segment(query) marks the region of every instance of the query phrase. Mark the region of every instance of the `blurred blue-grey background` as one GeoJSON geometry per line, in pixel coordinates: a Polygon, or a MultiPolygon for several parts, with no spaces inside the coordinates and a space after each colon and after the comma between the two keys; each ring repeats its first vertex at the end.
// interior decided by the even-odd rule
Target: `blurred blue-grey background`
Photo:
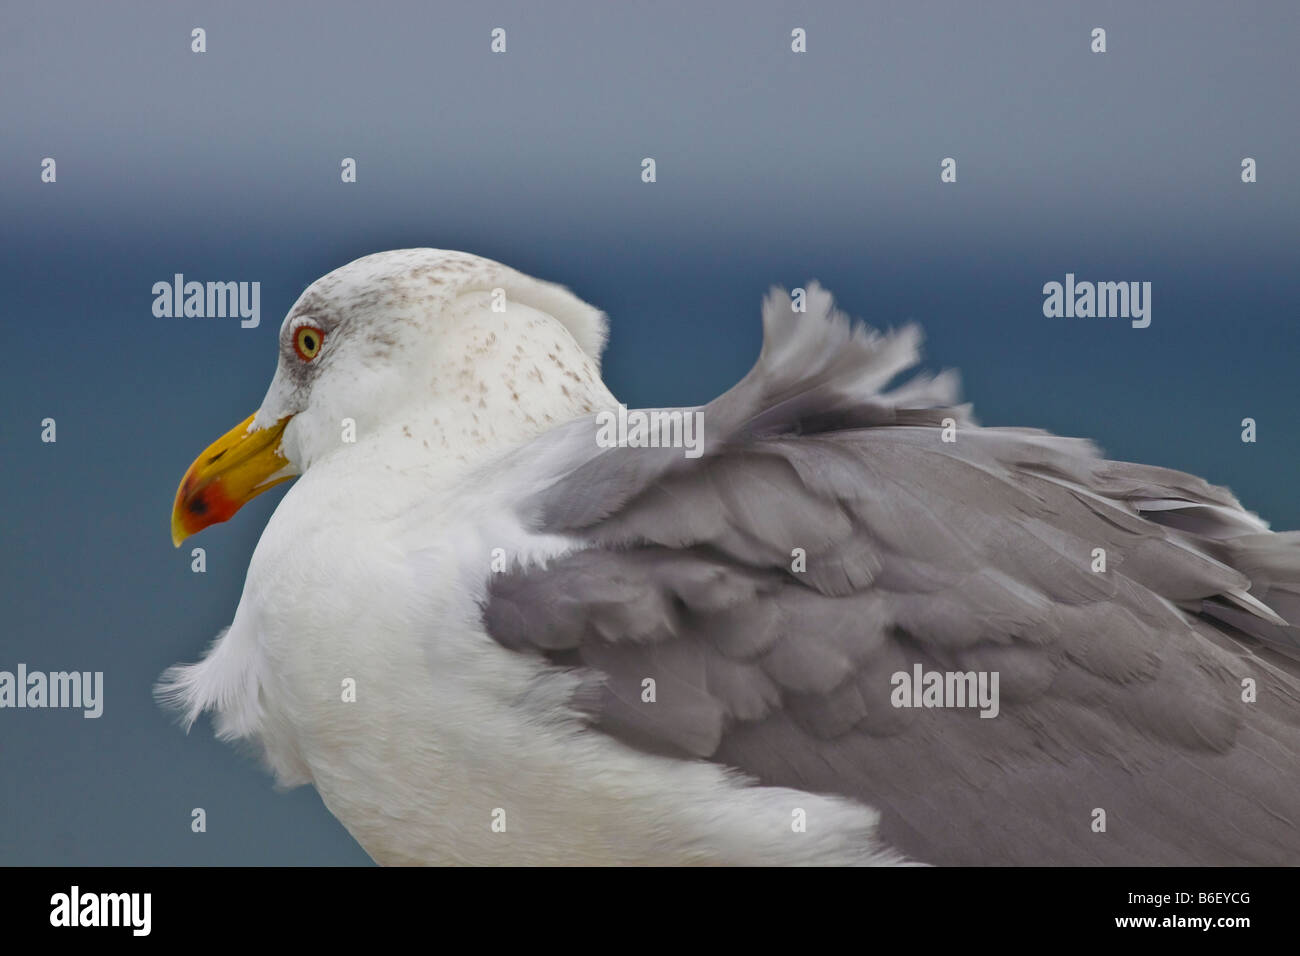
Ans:
{"type": "Polygon", "coordinates": [[[0,11],[0,523],[0,668],[104,670],[106,707],[98,721],[74,711],[0,710],[0,864],[359,863],[368,859],[308,788],[280,794],[251,758],[215,741],[205,721],[186,738],[151,699],[150,686],[169,663],[193,660],[234,613],[248,558],[280,492],[268,494],[189,544],[207,548],[207,574],[191,573],[189,549],[173,550],[167,524],[176,483],[196,452],[255,409],[274,370],[278,323],[307,282],[355,257],[392,247],[431,246],[468,250],[567,285],[613,318],[605,372],[616,394],[631,405],[700,403],[735,382],[758,353],[758,303],[768,285],[823,280],[847,310],[883,327],[914,319],[925,325],[929,366],[959,366],[981,422],[1037,426],[1097,439],[1111,456],[1183,468],[1228,486],[1279,529],[1300,527],[1297,396],[1300,205],[1300,6],[1295,3],[778,2],[528,3],[6,3],[0,11]],[[1139,331],[1120,319],[1045,319],[1041,286],[1069,272],[1082,279],[1152,281],[1152,326],[1139,331]],[[190,279],[262,282],[262,325],[243,330],[236,319],[154,318],[151,286],[180,272],[190,279]],[[507,53],[489,52],[491,28],[507,29],[507,53]],[[1257,159],[1259,182],[1241,183],[1241,158],[1257,159]],[[942,158],[958,160],[958,182],[940,183],[942,158]],[[357,159],[358,182],[340,182],[341,158],[357,159]],[[1258,420],[1258,443],[1240,441],[1242,418],[1258,420]],[[1092,28],[1106,28],[1108,52],[1090,53],[1092,28]],[[808,53],[791,53],[792,28],[806,28],[808,53]],[[191,53],[191,28],[207,30],[207,53],[191,53]],[[57,419],[57,444],[40,442],[43,418],[57,419]],[[656,158],[658,182],[641,182],[642,157],[656,158]],[[57,160],[57,183],[40,182],[42,158],[57,160]],[[190,832],[193,807],[207,810],[207,833],[190,832]]]}

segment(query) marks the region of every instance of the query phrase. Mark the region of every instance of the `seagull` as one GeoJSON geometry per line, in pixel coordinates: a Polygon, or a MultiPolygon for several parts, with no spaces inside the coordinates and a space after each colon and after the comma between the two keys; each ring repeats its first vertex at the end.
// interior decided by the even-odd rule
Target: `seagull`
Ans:
{"type": "Polygon", "coordinates": [[[233,619],[198,663],[168,669],[156,690],[187,728],[207,712],[220,739],[250,742],[280,785],[309,785],[375,861],[389,865],[1300,864],[1300,533],[1276,533],[1225,489],[1172,469],[1106,460],[1091,443],[1030,428],[981,427],[960,399],[956,374],[920,375],[917,328],[878,333],[845,317],[820,285],[766,296],[761,355],[740,383],[700,408],[626,410],[600,378],[607,317],[565,289],[468,253],[408,248],[364,256],[306,288],[281,324],[276,372],[258,410],[206,449],[182,477],[171,516],[174,543],[233,516],[253,496],[295,477],[257,542],[233,619]]]}

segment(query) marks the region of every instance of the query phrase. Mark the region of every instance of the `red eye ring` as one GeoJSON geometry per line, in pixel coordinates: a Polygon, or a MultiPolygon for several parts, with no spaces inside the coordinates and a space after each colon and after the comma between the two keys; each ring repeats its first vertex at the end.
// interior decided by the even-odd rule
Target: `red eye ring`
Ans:
{"type": "Polygon", "coordinates": [[[316,358],[323,344],[324,332],[314,325],[302,325],[293,334],[293,344],[295,351],[300,359],[305,362],[309,362],[316,358]]]}

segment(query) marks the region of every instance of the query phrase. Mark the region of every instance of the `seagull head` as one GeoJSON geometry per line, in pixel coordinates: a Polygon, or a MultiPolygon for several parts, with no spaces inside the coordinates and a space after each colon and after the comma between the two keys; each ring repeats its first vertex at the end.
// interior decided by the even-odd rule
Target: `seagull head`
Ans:
{"type": "Polygon", "coordinates": [[[464,386],[465,367],[485,358],[494,327],[506,335],[506,318],[490,305],[491,298],[509,299],[530,315],[555,322],[578,349],[598,360],[606,335],[605,316],[561,287],[529,278],[499,263],[468,254],[434,249],[405,249],[374,254],[345,265],[310,284],[289,311],[279,329],[277,370],[259,409],[206,448],[186,471],[175,497],[170,525],[175,546],[207,526],[228,520],[253,496],[301,474],[326,455],[346,452],[356,436],[377,432],[414,404],[428,404],[464,386]]]}

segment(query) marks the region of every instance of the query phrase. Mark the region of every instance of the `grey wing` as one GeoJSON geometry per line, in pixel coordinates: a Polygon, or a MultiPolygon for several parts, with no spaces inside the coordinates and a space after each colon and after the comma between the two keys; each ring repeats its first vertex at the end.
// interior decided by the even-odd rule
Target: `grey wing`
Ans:
{"type": "Polygon", "coordinates": [[[1300,864],[1300,639],[1300,537],[1270,532],[1226,491],[1177,471],[1103,460],[1088,443],[1026,429],[980,428],[957,402],[954,377],[918,378],[890,392],[884,386],[916,360],[916,333],[909,329],[883,337],[852,327],[815,285],[805,315],[775,292],[764,306],[764,349],[753,371],[729,392],[703,408],[704,454],[695,460],[672,448],[612,448],[591,455],[590,419],[572,423],[553,439],[552,474],[522,508],[538,530],[574,536],[584,546],[548,566],[494,574],[484,612],[488,632],[503,645],[585,673],[579,700],[595,727],[644,749],[728,764],[767,784],[852,796],[882,811],[881,838],[914,859],[930,863],[1300,864]],[[931,707],[900,688],[918,673],[997,675],[997,707],[931,707]]]}

